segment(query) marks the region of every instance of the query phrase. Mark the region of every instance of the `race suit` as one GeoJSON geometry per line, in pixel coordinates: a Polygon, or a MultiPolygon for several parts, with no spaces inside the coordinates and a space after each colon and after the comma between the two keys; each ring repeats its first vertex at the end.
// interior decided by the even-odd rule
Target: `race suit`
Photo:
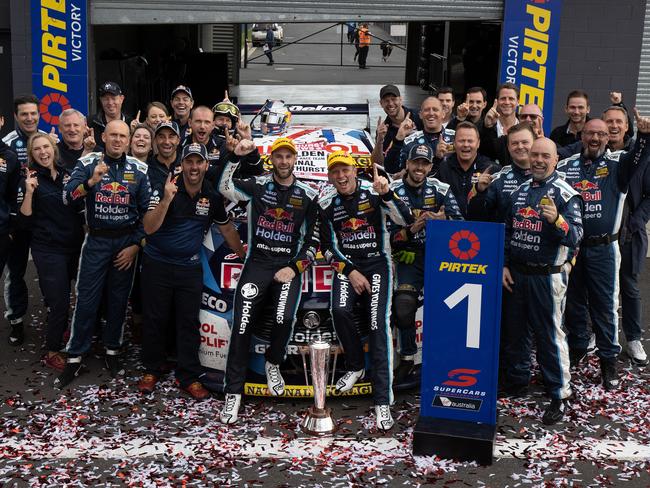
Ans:
{"type": "MultiPolygon", "coordinates": [[[[15,154],[4,142],[0,141],[0,269],[3,271],[10,255],[11,247],[11,241],[10,234],[14,232],[12,222],[16,213],[16,201],[20,177],[20,165],[15,154]]],[[[11,301],[7,299],[5,294],[5,301],[7,310],[10,308],[11,301]]],[[[25,292],[25,301],[24,305],[25,311],[17,317],[22,317],[26,310],[26,300],[27,296],[25,292]]],[[[10,319],[17,318],[11,316],[7,311],[4,318],[10,319]]]]}
{"type": "MultiPolygon", "coordinates": [[[[398,172],[404,169],[408,154],[408,150],[412,144],[425,144],[431,147],[434,155],[435,155],[437,147],[442,131],[432,133],[420,130],[411,134],[401,141],[395,138],[384,159],[384,168],[388,173],[393,174],[398,172]]],[[[436,175],[439,166],[442,160],[434,157],[431,175],[436,175]]]]}
{"type": "Polygon", "coordinates": [[[91,187],[87,184],[103,154],[95,152],[80,159],[64,189],[64,201],[70,203],[85,198],[86,208],[86,222],[89,229],[82,247],[76,286],[77,301],[72,321],[72,332],[66,348],[68,355],[73,357],[82,355],[90,349],[96,317],[104,292],[106,296],[106,326],[103,332],[103,343],[108,350],[117,351],[122,345],[124,319],[135,268],[133,264],[127,270],[118,270],[112,263],[119,252],[132,245],[140,245],[144,235],[142,219],[149,205],[150,191],[146,164],[124,154],[116,160],[104,154],[104,161],[109,168],[100,181],[91,187]]]}
{"type": "Polygon", "coordinates": [[[356,192],[348,196],[341,196],[333,187],[320,199],[319,209],[321,217],[321,251],[336,273],[333,277],[330,301],[330,308],[334,327],[345,352],[347,368],[353,372],[365,369],[362,337],[356,326],[354,309],[357,302],[362,301],[366,314],[363,320],[369,322],[369,350],[372,367],[371,375],[375,405],[386,405],[392,403],[392,336],[390,328],[390,319],[393,281],[391,259],[390,235],[387,228],[386,215],[396,224],[402,226],[411,224],[413,220],[410,211],[392,190],[381,196],[375,192],[370,181],[358,180],[356,192]],[[371,292],[357,295],[349,282],[348,275],[355,270],[363,274],[370,284],[371,292]]]}
{"type": "Polygon", "coordinates": [[[532,337],[534,333],[537,350],[537,357],[546,388],[552,398],[562,399],[571,396],[568,346],[562,323],[570,262],[574,256],[583,234],[581,213],[582,209],[580,195],[555,172],[542,181],[529,180],[513,192],[506,220],[505,249],[505,265],[510,271],[513,281],[511,292],[504,290],[504,316],[502,322],[502,366],[501,387],[506,390],[527,387],[530,379],[532,337]],[[557,220],[551,225],[544,216],[540,206],[544,199],[552,199],[558,211],[557,220]]]}
{"type": "Polygon", "coordinates": [[[245,179],[232,178],[239,164],[228,158],[219,182],[219,190],[224,197],[234,202],[247,201],[248,228],[248,251],[235,293],[232,328],[225,378],[225,392],[239,394],[243,392],[246,375],[251,334],[256,320],[260,320],[267,304],[274,304],[274,327],[271,334],[270,345],[265,353],[266,361],[279,366],[286,358],[286,346],[292,334],[301,297],[303,273],[314,261],[317,247],[315,230],[317,223],[317,191],[296,178],[290,186],[279,185],[271,174],[245,179]],[[275,273],[288,265],[296,274],[290,282],[281,283],[274,280],[275,273]]]}
{"type": "MultiPolygon", "coordinates": [[[[216,184],[220,176],[221,171],[230,154],[226,147],[225,138],[218,135],[216,131],[212,131],[208,141],[205,145],[208,152],[208,161],[210,167],[206,175],[206,179],[216,184]]],[[[240,158],[240,164],[237,173],[233,176],[243,178],[261,175],[263,172],[263,167],[258,149],[256,147],[252,152],[240,158]]],[[[185,146],[194,142],[190,131],[187,137],[183,139],[179,147],[179,151],[185,146]]]]}
{"type": "Polygon", "coordinates": [[[620,151],[612,152],[608,150],[594,161],[587,160],[580,153],[558,163],[558,171],[563,173],[567,182],[582,195],[584,202],[584,239],[570,280],[565,321],[569,334],[569,344],[572,350],[586,352],[590,336],[587,319],[589,313],[596,338],[599,358],[610,359],[617,357],[621,350],[618,339],[618,309],[620,256],[618,236],[628,184],[637,168],[647,165],[649,134],[639,134],[632,150],[628,152],[620,151]]]}
{"type": "Polygon", "coordinates": [[[479,192],[475,183],[468,196],[468,205],[467,210],[468,218],[472,220],[483,221],[505,222],[506,214],[510,205],[510,196],[518,187],[530,178],[530,169],[525,169],[515,164],[505,167],[495,174],[495,178],[490,184],[485,191],[479,192]]]}
{"type": "MultiPolygon", "coordinates": [[[[418,306],[418,299],[423,289],[424,283],[424,263],[426,230],[422,228],[414,234],[406,227],[392,226],[391,239],[394,259],[396,263],[397,287],[394,296],[394,322],[399,331],[400,349],[401,356],[411,356],[417,354],[415,318],[418,306]]],[[[390,186],[396,194],[412,212],[414,218],[419,217],[420,213],[424,211],[435,213],[443,206],[447,218],[451,220],[463,220],[460,210],[455,198],[448,185],[432,177],[428,177],[422,185],[418,187],[410,186],[405,179],[395,181],[390,186]]]]}

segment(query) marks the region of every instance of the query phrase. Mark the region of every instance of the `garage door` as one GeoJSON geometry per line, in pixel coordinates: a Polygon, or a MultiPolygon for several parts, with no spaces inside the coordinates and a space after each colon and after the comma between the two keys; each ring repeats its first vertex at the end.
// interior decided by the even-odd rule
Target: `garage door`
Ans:
{"type": "Polygon", "coordinates": [[[95,25],[110,24],[194,23],[248,23],[270,21],[274,22],[327,21],[397,21],[412,20],[416,21],[439,20],[501,20],[503,15],[503,0],[388,0],[371,2],[343,0],[327,0],[316,2],[312,0],[288,0],[272,2],[264,0],[245,0],[241,1],[225,0],[141,0],[137,2],[120,0],[91,0],[91,23],[95,25]]]}

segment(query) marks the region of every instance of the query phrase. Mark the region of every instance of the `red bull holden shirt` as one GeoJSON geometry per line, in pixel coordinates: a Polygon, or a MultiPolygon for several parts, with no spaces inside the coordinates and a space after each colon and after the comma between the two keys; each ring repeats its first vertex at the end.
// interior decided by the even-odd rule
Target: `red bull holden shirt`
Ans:
{"type": "Polygon", "coordinates": [[[218,187],[221,194],[233,202],[243,201],[247,203],[248,225],[248,256],[274,259],[279,265],[286,265],[292,267],[296,273],[302,273],[315,259],[317,244],[315,229],[317,225],[317,191],[305,183],[295,179],[293,185],[285,186],[278,184],[270,174],[243,179],[232,178],[240,163],[232,161],[233,155],[229,156],[220,178],[218,187]]]}
{"type": "Polygon", "coordinates": [[[123,154],[119,159],[113,159],[104,154],[104,161],[108,166],[108,170],[103,176],[101,181],[90,188],[87,183],[92,176],[95,168],[101,159],[102,153],[96,152],[87,155],[79,160],[69,180],[64,187],[64,201],[68,203],[84,198],[86,203],[86,221],[90,229],[105,230],[126,230],[131,229],[135,230],[133,244],[139,244],[144,234],[141,221],[149,205],[150,195],[150,187],[147,175],[147,166],[138,160],[123,154]]]}
{"type": "Polygon", "coordinates": [[[321,220],[321,248],[326,259],[338,273],[348,274],[355,269],[354,260],[361,258],[383,257],[390,259],[391,248],[390,243],[390,234],[387,228],[387,216],[398,226],[410,225],[414,220],[409,209],[404,203],[392,190],[381,196],[373,189],[372,183],[359,178],[357,185],[357,189],[352,195],[346,196],[340,195],[333,186],[319,201],[321,220]]]}
{"type": "Polygon", "coordinates": [[[582,208],[580,195],[563,180],[557,172],[553,172],[547,179],[540,181],[528,180],[512,193],[506,220],[505,249],[505,265],[512,262],[524,264],[552,266],[562,265],[573,258],[583,235],[582,218],[582,208]],[[552,224],[542,215],[541,204],[545,199],[552,199],[558,211],[558,219],[552,224]]]}

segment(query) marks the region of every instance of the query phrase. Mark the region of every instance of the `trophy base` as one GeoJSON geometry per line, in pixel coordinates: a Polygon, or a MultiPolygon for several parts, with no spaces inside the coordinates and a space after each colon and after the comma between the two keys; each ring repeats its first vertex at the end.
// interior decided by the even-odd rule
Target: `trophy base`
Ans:
{"type": "Polygon", "coordinates": [[[325,435],[332,434],[338,430],[338,425],[332,417],[330,408],[321,409],[311,406],[308,411],[301,425],[301,429],[306,433],[312,435],[325,435]]]}
{"type": "Polygon", "coordinates": [[[444,458],[462,461],[475,461],[482,465],[491,465],[493,461],[493,450],[495,441],[496,425],[483,424],[454,420],[425,417],[420,416],[413,431],[413,455],[434,455],[444,458]]]}

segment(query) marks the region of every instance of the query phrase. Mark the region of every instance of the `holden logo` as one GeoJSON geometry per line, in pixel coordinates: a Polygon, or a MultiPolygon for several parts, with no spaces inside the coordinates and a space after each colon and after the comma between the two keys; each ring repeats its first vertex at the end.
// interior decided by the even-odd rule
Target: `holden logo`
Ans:
{"type": "Polygon", "coordinates": [[[241,294],[244,298],[248,299],[252,299],[256,297],[258,294],[258,288],[256,284],[249,282],[243,285],[241,289],[241,294]]]}

